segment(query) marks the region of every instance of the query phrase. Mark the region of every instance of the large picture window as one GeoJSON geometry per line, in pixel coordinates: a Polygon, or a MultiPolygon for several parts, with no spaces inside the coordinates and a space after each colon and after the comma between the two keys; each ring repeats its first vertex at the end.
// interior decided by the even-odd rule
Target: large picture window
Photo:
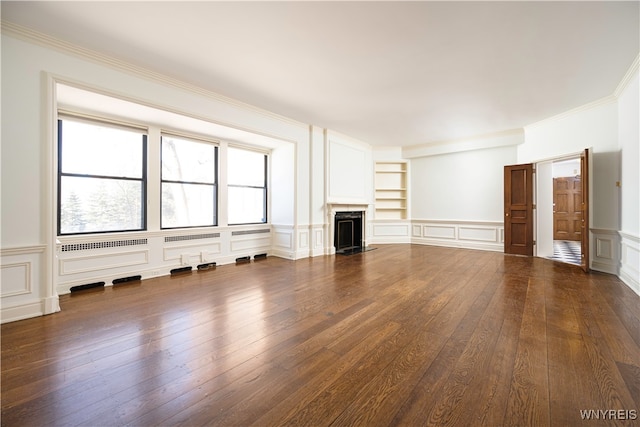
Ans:
{"type": "Polygon", "coordinates": [[[58,125],[58,233],[62,235],[124,231],[137,231],[146,229],[145,201],[146,183],[146,135],[141,131],[104,123],[70,119],[60,119],[58,125]]]}
{"type": "Polygon", "coordinates": [[[267,156],[259,152],[229,147],[228,152],[228,222],[232,225],[242,224],[267,223],[267,156]]]}
{"type": "Polygon", "coordinates": [[[162,228],[169,228],[207,226],[217,225],[217,146],[211,143],[163,135],[162,140],[162,205],[161,224],[162,228]]]}

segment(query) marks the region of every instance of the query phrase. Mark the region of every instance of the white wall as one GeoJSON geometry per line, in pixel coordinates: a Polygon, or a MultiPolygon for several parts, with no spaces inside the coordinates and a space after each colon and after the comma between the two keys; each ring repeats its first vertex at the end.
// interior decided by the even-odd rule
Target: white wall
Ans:
{"type": "Polygon", "coordinates": [[[621,186],[620,190],[621,196],[620,234],[621,242],[620,277],[640,296],[640,142],[640,78],[637,68],[618,98],[618,135],[621,164],[620,176],[621,186]]]}
{"type": "Polygon", "coordinates": [[[610,97],[601,102],[530,126],[525,127],[525,143],[518,147],[517,158],[518,163],[529,163],[561,157],[582,152],[586,148],[593,148],[592,169],[593,174],[592,179],[592,228],[617,230],[619,226],[619,197],[616,185],[619,172],[619,152],[617,140],[617,106],[614,98],[610,97]]]}
{"type": "Polygon", "coordinates": [[[373,160],[371,147],[354,139],[332,132],[327,132],[326,138],[327,160],[327,203],[368,204],[372,203],[373,179],[373,160]]]}
{"type": "Polygon", "coordinates": [[[618,131],[619,147],[621,154],[621,172],[620,176],[622,201],[621,230],[627,233],[640,237],[640,190],[640,147],[640,99],[639,74],[637,71],[619,98],[618,105],[618,131]]]}
{"type": "Polygon", "coordinates": [[[411,219],[481,221],[503,221],[503,166],[516,163],[516,154],[515,147],[502,147],[411,159],[411,184],[412,192],[411,219]]]}
{"type": "Polygon", "coordinates": [[[413,243],[502,251],[504,242],[503,204],[504,203],[503,184],[504,165],[516,164],[516,145],[511,145],[413,158],[410,163],[411,209],[411,239],[413,243]]]}

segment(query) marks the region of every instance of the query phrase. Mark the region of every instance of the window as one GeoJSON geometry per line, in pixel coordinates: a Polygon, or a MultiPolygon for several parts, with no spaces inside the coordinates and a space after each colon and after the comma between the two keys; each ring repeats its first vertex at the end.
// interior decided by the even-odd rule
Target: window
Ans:
{"type": "Polygon", "coordinates": [[[142,131],[104,123],[70,119],[58,120],[58,235],[144,230],[146,226],[145,204],[146,180],[146,136],[142,131]]]}
{"type": "Polygon", "coordinates": [[[228,223],[235,225],[240,224],[267,223],[267,157],[264,153],[229,147],[228,152],[228,223]]]}
{"type": "Polygon", "coordinates": [[[163,135],[161,147],[162,153],[162,201],[161,228],[167,228],[209,226],[217,225],[217,146],[211,143],[192,140],[163,135]]]}

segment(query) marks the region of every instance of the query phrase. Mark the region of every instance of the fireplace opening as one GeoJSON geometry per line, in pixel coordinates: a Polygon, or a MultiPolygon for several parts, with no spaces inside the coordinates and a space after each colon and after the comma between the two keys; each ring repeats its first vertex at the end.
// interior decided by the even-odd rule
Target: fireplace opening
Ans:
{"type": "Polygon", "coordinates": [[[355,211],[349,212],[336,212],[334,224],[334,245],[336,249],[336,253],[351,253],[362,252],[364,247],[363,240],[363,212],[355,211]]]}

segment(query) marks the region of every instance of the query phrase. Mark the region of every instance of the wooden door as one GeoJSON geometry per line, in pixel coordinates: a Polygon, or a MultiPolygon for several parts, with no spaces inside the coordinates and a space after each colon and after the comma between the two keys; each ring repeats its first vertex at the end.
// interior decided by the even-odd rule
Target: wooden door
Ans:
{"type": "Polygon", "coordinates": [[[533,256],[533,164],[524,164],[522,165],[513,165],[504,167],[504,227],[505,231],[504,252],[508,254],[513,254],[533,256]]]}
{"type": "Polygon", "coordinates": [[[582,185],[580,176],[576,177],[564,177],[554,178],[553,183],[553,204],[554,208],[553,215],[553,236],[554,240],[560,240],[581,241],[581,232],[582,226],[581,222],[582,216],[582,185]]]}
{"type": "Polygon", "coordinates": [[[590,149],[585,149],[580,158],[581,191],[582,195],[581,200],[581,267],[585,272],[589,272],[590,268],[589,263],[589,249],[590,235],[589,212],[589,184],[590,174],[589,176],[590,153],[590,149]]]}

